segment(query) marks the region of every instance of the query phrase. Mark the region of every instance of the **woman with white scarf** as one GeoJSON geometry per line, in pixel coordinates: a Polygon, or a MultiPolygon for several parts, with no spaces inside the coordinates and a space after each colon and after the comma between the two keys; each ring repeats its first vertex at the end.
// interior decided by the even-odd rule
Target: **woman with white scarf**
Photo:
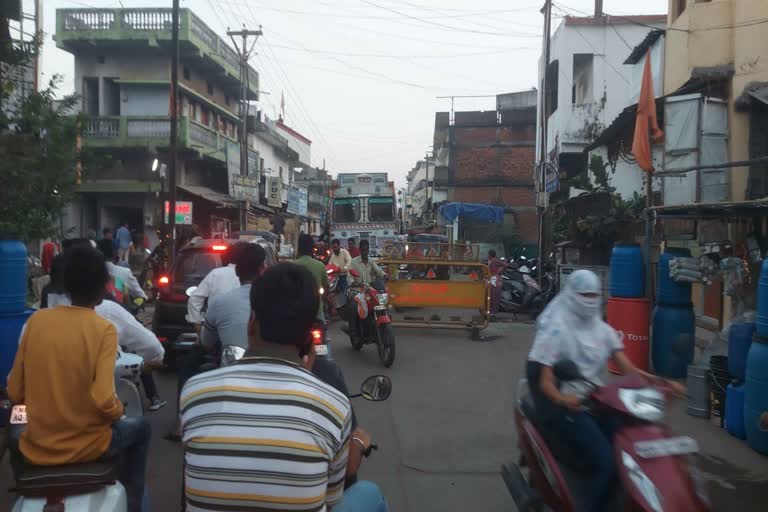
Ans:
{"type": "MultiPolygon", "coordinates": [[[[608,418],[590,415],[582,410],[583,396],[564,392],[557,388],[552,368],[558,361],[572,360],[585,378],[598,383],[609,359],[613,360],[623,374],[639,373],[655,381],[657,377],[636,368],[624,353],[622,342],[615,330],[602,319],[601,282],[596,274],[587,270],[578,270],[571,274],[564,288],[537,319],[537,331],[527,364],[527,375],[539,420],[546,423],[551,434],[557,437],[555,444],[567,447],[565,463],[581,473],[590,475],[587,493],[587,510],[597,512],[606,510],[616,483],[616,471],[611,444],[614,427],[608,418]]],[[[670,385],[677,393],[684,393],[684,387],[671,381],[670,385]]]]}

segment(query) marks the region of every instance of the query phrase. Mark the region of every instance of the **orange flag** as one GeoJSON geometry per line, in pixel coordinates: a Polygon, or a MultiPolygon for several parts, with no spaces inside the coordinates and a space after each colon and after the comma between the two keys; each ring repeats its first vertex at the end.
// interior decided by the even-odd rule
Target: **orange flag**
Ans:
{"type": "Polygon", "coordinates": [[[657,117],[652,75],[650,50],[647,50],[638,104],[632,151],[639,167],[650,174],[654,172],[649,135],[649,127],[651,139],[655,142],[661,141],[664,133],[659,129],[657,117]]]}

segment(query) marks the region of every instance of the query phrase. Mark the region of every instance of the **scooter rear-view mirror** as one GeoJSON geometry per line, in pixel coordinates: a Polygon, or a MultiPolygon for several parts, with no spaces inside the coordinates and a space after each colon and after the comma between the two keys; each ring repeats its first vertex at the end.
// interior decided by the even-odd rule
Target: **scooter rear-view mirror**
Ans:
{"type": "Polygon", "coordinates": [[[186,289],[185,294],[189,297],[191,297],[196,290],[197,288],[197,286],[192,286],[186,289]]]}
{"type": "Polygon", "coordinates": [[[370,401],[383,401],[388,399],[391,394],[392,388],[392,383],[389,377],[381,375],[377,375],[367,378],[362,384],[360,389],[362,397],[370,401]]]}

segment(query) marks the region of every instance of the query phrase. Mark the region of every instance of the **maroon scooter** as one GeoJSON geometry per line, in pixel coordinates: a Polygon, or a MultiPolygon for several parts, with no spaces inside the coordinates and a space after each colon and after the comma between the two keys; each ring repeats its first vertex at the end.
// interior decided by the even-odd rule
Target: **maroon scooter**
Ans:
{"type": "MultiPolygon", "coordinates": [[[[699,450],[696,441],[688,436],[673,436],[667,426],[663,424],[665,401],[672,391],[638,374],[623,377],[605,386],[598,386],[586,380],[572,361],[560,361],[552,369],[559,382],[578,381],[587,383],[592,389],[585,401],[585,408],[596,415],[611,415],[620,421],[613,438],[613,446],[621,487],[614,497],[615,504],[610,510],[629,512],[703,512],[711,510],[706,492],[705,481],[689,455],[699,450]]],[[[521,455],[519,464],[506,464],[502,466],[502,476],[520,512],[544,511],[569,512],[584,512],[584,487],[590,475],[577,472],[557,460],[554,454],[567,454],[568,446],[559,446],[556,436],[548,434],[546,423],[537,420],[533,402],[529,393],[521,394],[526,382],[522,380],[518,387],[515,419],[521,455]],[[527,466],[527,479],[522,473],[527,466]]]]}

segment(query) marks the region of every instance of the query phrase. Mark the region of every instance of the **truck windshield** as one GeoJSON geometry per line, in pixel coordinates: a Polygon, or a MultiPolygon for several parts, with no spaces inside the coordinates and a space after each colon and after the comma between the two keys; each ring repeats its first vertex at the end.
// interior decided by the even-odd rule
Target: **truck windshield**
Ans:
{"type": "Polygon", "coordinates": [[[334,200],[333,207],[333,220],[338,223],[349,222],[355,222],[359,221],[360,213],[360,201],[356,198],[340,198],[334,200]]]}
{"type": "Polygon", "coordinates": [[[394,220],[394,199],[391,197],[371,197],[368,201],[369,220],[373,222],[392,221],[394,220]]]}

